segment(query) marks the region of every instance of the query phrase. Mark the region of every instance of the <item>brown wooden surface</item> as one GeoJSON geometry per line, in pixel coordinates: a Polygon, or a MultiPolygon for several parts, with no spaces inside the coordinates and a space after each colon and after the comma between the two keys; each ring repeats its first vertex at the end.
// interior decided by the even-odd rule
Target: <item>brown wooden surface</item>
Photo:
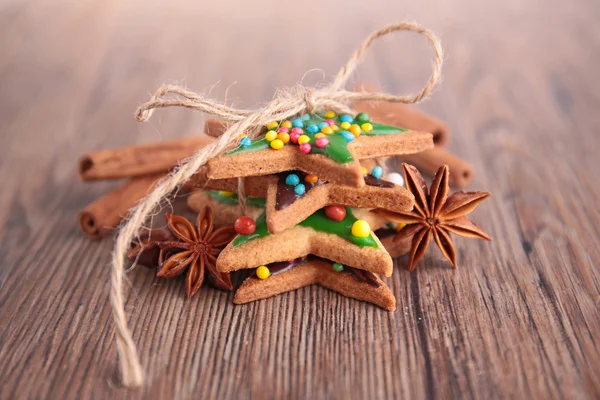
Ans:
{"type": "MultiPolygon", "coordinates": [[[[303,1],[293,5],[277,1],[219,2],[115,0],[42,2],[7,0],[0,3],[0,372],[0,398],[285,398],[444,398],[600,398],[599,231],[600,81],[596,75],[600,61],[600,6],[593,0],[396,1],[303,1]],[[392,314],[314,286],[246,306],[233,306],[231,295],[206,288],[188,302],[181,281],[162,282],[144,268],[131,273],[126,310],[148,379],[142,391],[129,392],[118,385],[114,333],[108,297],[111,239],[92,243],[77,230],[76,212],[119,183],[79,183],[75,160],[89,150],[191,135],[203,126],[203,116],[186,110],[160,110],[147,125],[135,124],[132,111],[164,81],[179,81],[198,91],[213,89],[214,97],[223,99],[225,90],[234,80],[226,100],[249,107],[270,97],[277,86],[296,84],[308,69],[321,68],[305,77],[306,84],[329,80],[364,35],[383,24],[408,18],[415,18],[440,33],[447,53],[443,84],[422,107],[450,124],[453,130],[451,149],[476,167],[472,187],[494,193],[471,217],[495,239],[493,244],[457,238],[459,269],[452,270],[437,250],[431,251],[413,274],[399,267],[389,281],[399,306],[392,314]]],[[[370,80],[396,93],[418,89],[429,73],[429,52],[422,40],[411,34],[384,40],[368,56],[356,80],[370,80]]]]}

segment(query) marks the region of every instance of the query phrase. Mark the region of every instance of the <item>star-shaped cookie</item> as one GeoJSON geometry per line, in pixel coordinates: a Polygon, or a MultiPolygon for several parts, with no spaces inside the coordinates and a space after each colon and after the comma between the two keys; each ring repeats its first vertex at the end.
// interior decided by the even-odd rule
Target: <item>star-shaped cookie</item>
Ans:
{"type": "MultiPolygon", "coordinates": [[[[365,186],[360,160],[365,159],[416,153],[432,148],[433,144],[432,134],[428,133],[403,129],[370,121],[369,116],[363,112],[363,116],[335,116],[329,119],[313,114],[297,118],[293,121],[273,122],[273,129],[252,140],[242,136],[239,145],[222,156],[211,159],[208,163],[208,178],[213,179],[268,175],[291,170],[300,170],[317,176],[329,182],[358,187],[365,186]],[[337,126],[349,126],[351,122],[342,122],[344,117],[353,118],[353,124],[345,130],[337,126]],[[318,123],[321,131],[309,132],[316,129],[318,123]],[[294,129],[298,129],[298,135],[294,136],[294,129]]],[[[218,132],[214,132],[215,128],[210,128],[211,135],[218,136],[218,132]]]]}
{"type": "Polygon", "coordinates": [[[391,258],[379,240],[372,232],[366,237],[357,237],[352,234],[352,225],[358,219],[352,214],[351,209],[347,209],[346,217],[341,221],[330,220],[325,214],[324,210],[320,210],[303,221],[298,225],[279,234],[272,234],[268,232],[264,215],[257,219],[255,233],[248,235],[239,235],[221,252],[217,262],[217,270],[221,272],[228,272],[256,267],[262,265],[305,257],[311,254],[360,269],[386,276],[392,276],[393,263],[391,258]]]}
{"type": "Polygon", "coordinates": [[[263,299],[311,285],[316,284],[339,293],[347,297],[369,302],[389,311],[396,310],[396,301],[394,295],[383,281],[374,274],[349,267],[344,267],[340,272],[336,272],[333,267],[333,263],[320,258],[306,258],[304,263],[297,263],[296,259],[289,262],[290,268],[283,264],[283,269],[279,273],[270,265],[272,273],[267,279],[260,279],[254,275],[249,277],[244,281],[236,292],[234,298],[234,303],[243,304],[257,300],[263,299]]]}
{"type": "MultiPolygon", "coordinates": [[[[330,205],[342,205],[357,208],[376,208],[388,210],[392,212],[407,212],[413,209],[414,197],[409,191],[402,187],[369,174],[363,176],[366,186],[358,188],[335,183],[326,182],[316,177],[309,177],[302,171],[289,171],[283,173],[261,177],[244,177],[244,191],[248,196],[266,198],[267,225],[270,233],[280,233],[296,225],[323,207],[330,205]],[[294,175],[303,187],[303,191],[299,195],[296,191],[295,185],[291,185],[285,182],[290,175],[294,175]]],[[[209,179],[205,173],[200,172],[188,183],[188,187],[236,192],[238,188],[238,180],[233,178],[225,179],[209,179]]]]}

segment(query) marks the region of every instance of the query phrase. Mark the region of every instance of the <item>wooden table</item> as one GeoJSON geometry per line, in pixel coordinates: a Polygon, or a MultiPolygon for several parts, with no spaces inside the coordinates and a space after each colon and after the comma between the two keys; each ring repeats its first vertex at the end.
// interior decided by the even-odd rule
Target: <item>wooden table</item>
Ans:
{"type": "MultiPolygon", "coordinates": [[[[292,5],[276,1],[231,2],[111,0],[35,2],[7,0],[0,5],[0,353],[0,398],[361,398],[598,398],[600,394],[599,234],[600,108],[600,38],[598,2],[593,0],[409,2],[305,1],[292,5]],[[85,151],[194,134],[201,128],[204,116],[187,110],[160,110],[148,124],[136,124],[132,112],[164,81],[177,81],[222,100],[228,86],[227,102],[248,107],[269,99],[277,87],[296,84],[309,69],[304,84],[327,83],[366,34],[379,26],[411,17],[440,33],[446,50],[444,82],[421,108],[449,122],[454,132],[450,149],[475,165],[476,177],[470,188],[494,193],[471,217],[495,239],[493,243],[457,238],[459,269],[453,270],[437,250],[430,250],[416,272],[406,272],[402,259],[389,283],[399,303],[393,314],[315,286],[245,306],[232,305],[232,295],[205,287],[192,301],[185,298],[182,281],[158,281],[150,270],[137,269],[128,275],[127,312],[147,377],[143,390],[129,391],[119,386],[113,323],[108,295],[111,240],[91,242],[79,233],[75,217],[79,209],[117,185],[116,181],[82,184],[76,177],[76,158],[85,151]]],[[[368,56],[355,79],[376,82],[395,94],[416,91],[429,75],[430,51],[422,39],[407,33],[384,40],[368,56]]]]}

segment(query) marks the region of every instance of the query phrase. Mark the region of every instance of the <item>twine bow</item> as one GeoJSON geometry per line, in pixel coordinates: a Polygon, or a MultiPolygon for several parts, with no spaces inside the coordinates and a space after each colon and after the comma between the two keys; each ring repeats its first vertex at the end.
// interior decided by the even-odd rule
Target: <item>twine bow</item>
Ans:
{"type": "Polygon", "coordinates": [[[370,100],[410,104],[419,102],[429,94],[440,78],[443,54],[440,42],[434,34],[419,24],[410,22],[403,22],[387,26],[371,34],[353,54],[348,61],[340,70],[331,84],[323,89],[307,88],[299,85],[284,91],[278,91],[273,99],[263,107],[256,110],[235,109],[178,86],[164,85],[159,88],[149,101],[138,108],[136,115],[138,121],[143,122],[149,119],[155,109],[165,107],[184,107],[214,115],[230,123],[229,127],[218,140],[201,149],[158,183],[155,189],[130,210],[128,219],[119,231],[112,256],[111,301],[113,316],[116,326],[117,347],[120,358],[120,367],[124,386],[140,386],[143,382],[143,372],[132,336],[127,326],[122,289],[125,256],[131,243],[147,219],[167,196],[188,180],[196,171],[210,160],[223,152],[237,137],[240,132],[256,133],[258,128],[272,121],[283,120],[296,115],[322,110],[330,110],[340,113],[353,113],[348,104],[362,100],[370,100]],[[365,52],[380,37],[397,31],[411,31],[423,35],[433,47],[435,57],[431,76],[424,88],[417,95],[399,96],[383,93],[354,92],[341,89],[358,65],[365,52]]]}

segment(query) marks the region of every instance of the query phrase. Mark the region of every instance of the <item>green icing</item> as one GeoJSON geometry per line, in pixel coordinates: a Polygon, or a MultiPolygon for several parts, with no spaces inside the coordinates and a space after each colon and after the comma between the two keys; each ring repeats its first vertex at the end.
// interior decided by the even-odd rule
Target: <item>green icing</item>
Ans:
{"type": "MultiPolygon", "coordinates": [[[[207,195],[220,203],[230,205],[238,205],[239,203],[237,194],[230,195],[226,195],[219,191],[204,191],[207,195]]],[[[253,207],[264,208],[265,204],[265,199],[261,198],[248,197],[246,200],[246,204],[253,207]]]]}
{"type": "MultiPolygon", "coordinates": [[[[311,228],[317,231],[336,235],[356,245],[363,247],[367,246],[377,248],[379,247],[371,235],[365,238],[356,237],[352,235],[351,230],[353,223],[358,219],[352,214],[351,209],[346,207],[346,217],[341,221],[334,221],[328,218],[325,214],[324,209],[319,210],[297,225],[311,228]]],[[[265,212],[256,220],[256,229],[254,233],[249,235],[238,235],[234,241],[232,246],[238,246],[255,239],[269,235],[266,223],[265,212]]]]}
{"type": "MultiPolygon", "coordinates": [[[[345,164],[354,161],[353,157],[347,147],[348,143],[341,134],[341,129],[327,136],[329,140],[329,145],[324,148],[317,148],[314,144],[315,140],[314,138],[315,134],[306,131],[306,127],[312,124],[317,125],[325,120],[322,114],[311,114],[309,119],[303,121],[304,125],[304,134],[311,138],[312,149],[311,154],[321,154],[341,164],[345,164]]],[[[271,147],[262,134],[260,138],[254,139],[250,145],[245,147],[239,146],[227,152],[226,155],[231,155],[258,151],[271,147]]],[[[371,132],[367,133],[363,131],[360,135],[371,136],[375,136],[397,134],[407,131],[407,129],[399,128],[393,126],[371,122],[373,129],[371,132]]],[[[338,127],[341,125],[340,114],[333,119],[338,127]]],[[[361,121],[354,121],[360,125],[361,121]]],[[[295,145],[290,143],[289,145],[295,145]]]]}

